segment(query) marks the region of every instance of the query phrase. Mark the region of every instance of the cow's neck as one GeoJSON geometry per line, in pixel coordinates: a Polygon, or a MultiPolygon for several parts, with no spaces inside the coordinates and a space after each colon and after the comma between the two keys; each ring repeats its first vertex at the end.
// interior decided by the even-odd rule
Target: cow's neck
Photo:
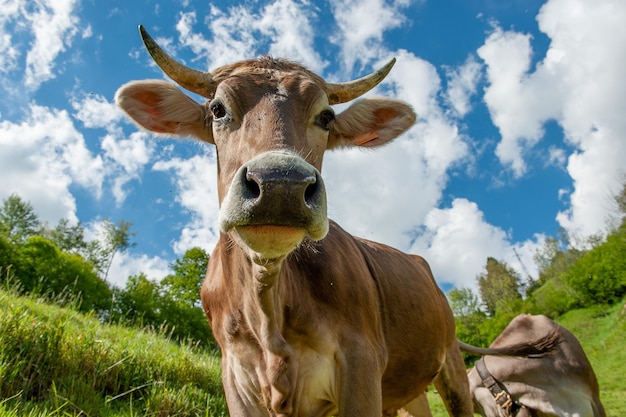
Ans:
{"type": "Polygon", "coordinates": [[[237,286],[241,287],[242,301],[241,299],[242,314],[249,330],[255,336],[257,344],[261,347],[265,365],[265,380],[260,382],[266,387],[267,393],[266,401],[275,411],[284,407],[289,408],[293,398],[292,385],[295,369],[289,360],[292,355],[292,348],[283,336],[284,318],[284,310],[283,292],[285,286],[281,279],[283,264],[284,260],[268,261],[261,264],[253,262],[239,247],[233,247],[229,252],[233,257],[229,260],[240,266],[236,277],[230,277],[239,281],[237,286]]]}
{"type": "Polygon", "coordinates": [[[262,345],[268,350],[279,356],[288,356],[289,350],[282,333],[284,321],[284,309],[281,291],[284,283],[280,282],[283,260],[265,262],[262,266],[251,261],[250,266],[252,279],[245,291],[246,295],[244,302],[245,314],[251,325],[260,332],[257,336],[262,345]]]}

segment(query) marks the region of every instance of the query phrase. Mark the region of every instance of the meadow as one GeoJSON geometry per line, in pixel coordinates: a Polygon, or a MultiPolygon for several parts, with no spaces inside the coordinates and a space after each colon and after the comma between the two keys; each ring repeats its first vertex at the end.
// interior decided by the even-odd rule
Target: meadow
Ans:
{"type": "Polygon", "coordinates": [[[226,416],[227,412],[220,379],[220,360],[216,352],[205,352],[193,346],[183,346],[171,340],[166,329],[149,329],[141,330],[112,325],[102,325],[97,317],[28,297],[18,296],[10,290],[0,290],[0,417],[88,416],[92,417],[177,416],[226,416]]]}
{"type": "MultiPolygon", "coordinates": [[[[121,326],[103,325],[97,317],[80,313],[74,309],[47,303],[35,298],[19,296],[9,289],[2,289],[0,296],[0,417],[88,416],[92,417],[179,416],[228,416],[220,380],[219,355],[190,345],[186,346],[170,340],[167,329],[132,329],[121,326]]],[[[626,309],[623,302],[610,306],[598,306],[566,313],[557,320],[579,338],[597,374],[601,389],[601,397],[609,417],[626,416],[626,309]]],[[[430,391],[429,400],[435,417],[447,416],[436,393],[430,391]]]]}

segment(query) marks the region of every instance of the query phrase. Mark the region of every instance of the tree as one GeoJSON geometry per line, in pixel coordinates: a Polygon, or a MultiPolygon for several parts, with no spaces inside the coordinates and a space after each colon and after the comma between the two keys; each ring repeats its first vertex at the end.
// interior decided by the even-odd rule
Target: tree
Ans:
{"type": "Polygon", "coordinates": [[[486,272],[479,274],[477,277],[480,295],[488,315],[493,316],[500,312],[504,313],[508,313],[519,310],[522,298],[520,291],[520,278],[517,272],[505,263],[489,257],[485,267],[486,272]]]}
{"type": "Polygon", "coordinates": [[[447,293],[450,305],[451,308],[455,317],[466,317],[478,312],[482,312],[479,297],[469,288],[453,288],[447,293]]]}
{"type": "Polygon", "coordinates": [[[50,240],[61,250],[72,253],[82,254],[87,246],[87,243],[84,238],[84,229],[80,223],[80,222],[74,225],[70,224],[69,220],[63,217],[53,229],[46,229],[44,232],[44,236],[50,240]]]}
{"type": "MultiPolygon", "coordinates": [[[[581,298],[576,290],[569,285],[565,278],[568,271],[574,263],[586,253],[573,247],[565,248],[564,243],[553,237],[548,237],[545,241],[543,247],[536,252],[534,258],[539,270],[539,276],[526,291],[527,298],[524,303],[524,311],[534,314],[544,314],[553,318],[581,305],[580,300],[581,298]]],[[[562,237],[565,233],[560,233],[562,237]]]]}
{"type": "Polygon", "coordinates": [[[12,242],[24,242],[28,237],[33,236],[39,233],[41,226],[40,221],[31,204],[22,200],[18,195],[13,194],[4,201],[0,213],[0,232],[12,242]]]}
{"type": "Polygon", "coordinates": [[[150,280],[144,273],[128,277],[124,290],[120,291],[115,291],[114,301],[111,316],[112,321],[125,323],[137,326],[153,326],[158,327],[161,323],[159,306],[161,303],[158,283],[150,280]]]}
{"type": "MultiPolygon", "coordinates": [[[[462,289],[453,288],[447,294],[455,319],[457,337],[458,339],[476,346],[485,346],[489,344],[490,340],[485,337],[483,329],[487,317],[484,311],[482,311],[480,301],[477,295],[469,288],[460,288],[462,289]]],[[[471,361],[473,357],[469,355],[464,355],[467,362],[471,361]]]]}
{"type": "Polygon", "coordinates": [[[616,223],[614,223],[614,229],[622,229],[626,228],[626,174],[622,176],[622,187],[620,191],[614,196],[614,202],[618,211],[618,217],[616,223]]]}
{"type": "Polygon", "coordinates": [[[116,224],[112,223],[109,219],[105,219],[103,223],[104,237],[104,246],[103,251],[107,260],[106,268],[104,272],[104,280],[107,280],[109,271],[114,257],[116,253],[124,251],[130,247],[134,247],[135,243],[130,243],[130,238],[137,233],[130,232],[133,223],[121,220],[116,224]]]}
{"type": "Polygon", "coordinates": [[[174,273],[167,276],[161,281],[163,319],[173,328],[172,335],[179,340],[192,340],[204,346],[214,347],[215,343],[205,316],[200,304],[200,288],[205,277],[209,255],[206,251],[197,246],[186,251],[182,258],[174,261],[170,266],[174,273]]]}
{"type": "Polygon", "coordinates": [[[161,282],[163,289],[169,298],[176,301],[179,301],[191,307],[199,306],[199,296],[202,283],[205,277],[209,255],[206,251],[198,247],[194,247],[186,251],[182,258],[174,261],[169,267],[175,272],[165,277],[161,282]]]}
{"type": "Polygon", "coordinates": [[[86,241],[84,235],[84,228],[80,222],[74,225],[70,224],[69,220],[62,218],[54,228],[44,230],[44,236],[50,240],[60,249],[66,252],[80,255],[86,260],[92,263],[96,271],[100,272],[102,276],[106,265],[108,265],[112,255],[104,249],[102,243],[97,240],[86,241]]]}

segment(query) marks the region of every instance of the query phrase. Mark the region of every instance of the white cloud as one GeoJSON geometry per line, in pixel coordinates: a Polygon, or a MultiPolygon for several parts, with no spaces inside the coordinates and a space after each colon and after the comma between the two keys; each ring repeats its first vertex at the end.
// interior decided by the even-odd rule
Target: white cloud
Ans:
{"type": "MultiPolygon", "coordinates": [[[[509,237],[505,231],[486,222],[482,213],[476,203],[463,199],[455,199],[449,208],[434,208],[426,216],[421,234],[414,243],[411,252],[422,254],[428,261],[438,282],[452,283],[457,287],[466,287],[478,292],[476,276],[483,271],[488,257],[492,257],[505,262],[519,271],[526,269],[536,278],[536,267],[532,258],[537,248],[541,247],[543,239],[540,235],[533,240],[512,245],[509,237]],[[523,261],[523,267],[515,254],[515,250],[523,261]]],[[[522,271],[522,278],[526,278],[522,271]]]]}
{"type": "Polygon", "coordinates": [[[211,251],[219,238],[218,220],[217,165],[214,154],[209,150],[206,154],[193,156],[189,159],[176,158],[156,162],[152,168],[156,171],[169,171],[174,173],[172,181],[176,186],[178,191],[176,201],[191,214],[191,220],[182,228],[180,238],[173,244],[174,252],[181,256],[187,250],[193,247],[201,247],[207,250],[211,251]]]}
{"type": "Polygon", "coordinates": [[[547,163],[551,165],[555,165],[559,167],[563,167],[564,169],[567,160],[566,151],[563,149],[553,146],[551,146],[548,151],[548,158],[547,163]]]}
{"type": "Polygon", "coordinates": [[[150,257],[144,254],[136,254],[126,251],[116,253],[112,262],[107,279],[108,282],[120,288],[124,288],[129,276],[137,275],[143,273],[151,280],[160,281],[170,273],[169,262],[166,260],[157,256],[150,257]]]}
{"type": "Polygon", "coordinates": [[[516,175],[523,175],[526,169],[525,153],[543,137],[543,124],[548,120],[556,120],[565,132],[565,140],[576,148],[568,157],[567,170],[574,182],[574,189],[570,196],[570,207],[557,215],[558,222],[569,232],[575,235],[588,235],[602,231],[615,209],[610,203],[611,195],[619,190],[626,153],[626,120],[623,116],[626,111],[626,84],[623,80],[626,72],[626,31],[620,17],[626,14],[626,2],[611,0],[550,0],[542,8],[537,18],[540,30],[550,38],[550,44],[546,55],[531,72],[530,61],[532,52],[528,35],[496,28],[477,53],[485,61],[489,83],[485,93],[485,100],[502,137],[497,149],[497,154],[503,163],[511,166],[516,175]]]}
{"type": "Polygon", "coordinates": [[[493,123],[499,128],[501,139],[495,152],[503,164],[510,166],[517,177],[522,176],[527,169],[523,153],[538,142],[544,136],[543,122],[557,115],[559,92],[555,91],[556,85],[551,85],[549,70],[535,72],[533,76],[528,77],[532,54],[530,35],[509,31],[505,31],[497,27],[478,50],[478,55],[485,61],[489,85],[485,90],[484,99],[489,109],[493,123]]]}
{"type": "Polygon", "coordinates": [[[482,75],[482,65],[475,60],[474,56],[470,55],[462,66],[455,68],[446,68],[446,75],[448,79],[448,87],[445,94],[447,102],[449,103],[456,116],[462,118],[471,110],[470,102],[472,97],[476,92],[478,83],[482,75]]]}
{"type": "Polygon", "coordinates": [[[71,45],[72,38],[79,32],[77,28],[79,20],[74,13],[77,0],[36,0],[30,4],[35,10],[24,9],[24,17],[29,24],[35,38],[31,48],[26,57],[25,85],[33,90],[37,89],[40,84],[54,77],[53,71],[54,62],[58,55],[71,45]]]}
{"type": "Polygon", "coordinates": [[[126,199],[128,192],[124,185],[133,180],[140,180],[145,166],[150,160],[154,152],[155,146],[154,141],[149,134],[143,131],[136,131],[126,137],[118,124],[122,119],[122,113],[117,106],[99,94],[92,94],[81,97],[74,96],[71,100],[71,104],[75,111],[75,117],[83,123],[84,127],[93,129],[100,128],[104,129],[108,132],[100,140],[106,176],[112,180],[112,192],[118,207],[126,199]]]}
{"type": "Polygon", "coordinates": [[[406,19],[401,9],[408,5],[406,1],[389,2],[382,0],[331,0],[331,7],[339,30],[330,40],[341,47],[343,62],[346,69],[350,70],[356,61],[366,63],[377,58],[385,31],[398,27],[405,23],[406,19]]]}
{"type": "Polygon", "coordinates": [[[560,122],[565,132],[567,140],[579,149],[569,157],[567,168],[574,181],[575,188],[570,197],[570,208],[558,215],[559,223],[573,234],[588,235],[602,230],[606,222],[614,213],[615,207],[611,204],[610,197],[620,189],[626,156],[626,118],[626,84],[623,77],[626,72],[626,32],[621,17],[626,15],[626,3],[619,1],[584,1],[564,2],[560,0],[551,0],[541,9],[538,19],[540,27],[551,39],[550,49],[545,61],[554,71],[558,80],[565,84],[564,90],[568,93],[565,97],[560,122]]]}
{"type": "Polygon", "coordinates": [[[104,97],[98,94],[92,94],[81,98],[74,97],[71,102],[72,106],[76,112],[75,117],[82,122],[86,128],[113,128],[117,122],[122,119],[122,113],[116,105],[110,102],[104,97]]]}
{"type": "Polygon", "coordinates": [[[7,121],[0,122],[0,175],[3,185],[0,189],[0,197],[5,198],[11,194],[16,193],[32,204],[41,219],[53,224],[64,217],[73,222],[77,221],[76,214],[76,202],[69,189],[71,185],[78,184],[89,190],[96,196],[101,195],[104,172],[102,157],[92,155],[86,146],[83,135],[76,130],[67,112],[62,110],[44,107],[33,104],[29,108],[29,114],[20,124],[7,121]]]}
{"type": "Polygon", "coordinates": [[[195,12],[182,13],[176,26],[182,45],[190,48],[198,59],[206,58],[210,69],[242,60],[251,58],[261,54],[269,54],[298,61],[310,67],[315,71],[321,71],[326,64],[313,47],[315,33],[310,21],[315,15],[315,10],[307,3],[300,3],[290,0],[278,0],[267,5],[258,13],[244,6],[229,7],[226,11],[212,5],[206,21],[211,37],[207,39],[201,34],[193,33],[193,27],[197,20],[195,12]],[[267,50],[264,45],[268,44],[267,50]]]}
{"type": "Polygon", "coordinates": [[[310,20],[317,15],[312,8],[305,8],[305,4],[299,4],[291,0],[277,0],[264,8],[262,17],[257,24],[262,33],[271,38],[270,55],[288,58],[304,64],[319,73],[323,70],[325,63],[316,51],[313,44],[315,36],[315,32],[310,20]]]}
{"type": "Polygon", "coordinates": [[[116,133],[108,133],[102,140],[101,145],[104,155],[107,159],[107,174],[113,176],[113,194],[116,202],[119,206],[124,200],[129,192],[123,188],[127,183],[133,180],[140,180],[145,165],[150,161],[155,148],[154,142],[150,139],[148,134],[144,132],[134,132],[127,138],[120,138],[121,132],[116,133]]]}
{"type": "Polygon", "coordinates": [[[21,53],[13,41],[14,24],[19,15],[18,13],[22,4],[17,1],[5,1],[0,4],[0,72],[5,73],[14,70],[17,66],[17,59],[21,53]]]}

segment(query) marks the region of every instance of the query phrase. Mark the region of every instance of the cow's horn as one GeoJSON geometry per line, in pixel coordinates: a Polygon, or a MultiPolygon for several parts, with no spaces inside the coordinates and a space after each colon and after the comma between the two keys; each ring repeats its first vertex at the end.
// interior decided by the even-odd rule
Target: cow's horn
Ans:
{"type": "Polygon", "coordinates": [[[364,94],[373,88],[383,80],[390,71],[395,63],[396,59],[392,58],[385,66],[373,73],[353,81],[342,83],[327,83],[327,93],[330,104],[336,104],[348,102],[364,94]]]}
{"type": "Polygon", "coordinates": [[[155,62],[171,79],[184,88],[207,98],[212,98],[216,88],[216,83],[213,79],[210,73],[196,70],[187,67],[178,62],[166,53],[154,40],[148,33],[142,25],[138,25],[144,45],[155,62]]]}

